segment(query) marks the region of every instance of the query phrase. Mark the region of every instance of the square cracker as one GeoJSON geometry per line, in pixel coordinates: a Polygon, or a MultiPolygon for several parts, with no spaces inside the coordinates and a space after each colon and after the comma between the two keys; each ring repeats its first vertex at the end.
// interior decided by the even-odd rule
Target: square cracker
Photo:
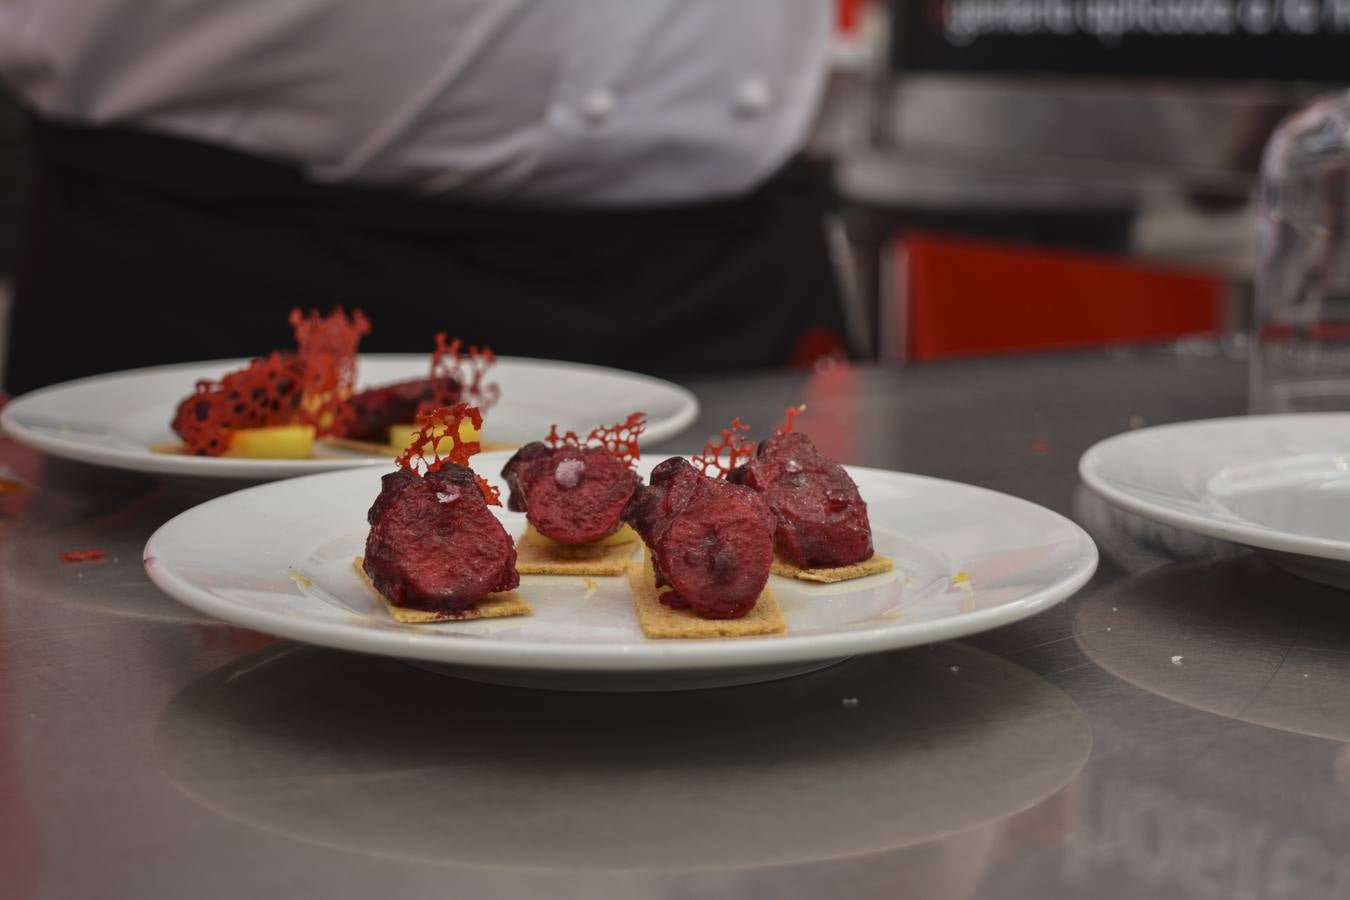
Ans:
{"type": "Polygon", "coordinates": [[[893,561],[887,557],[875,554],[862,562],[853,565],[807,569],[800,568],[776,553],[771,568],[772,574],[807,581],[822,583],[835,583],[892,571],[894,567],[893,561]]]}
{"type": "Polygon", "coordinates": [[[517,542],[517,571],[522,575],[577,575],[616,576],[625,573],[627,564],[638,544],[633,541],[611,546],[584,545],[575,547],[547,546],[528,540],[523,535],[517,542]]]}
{"type": "Polygon", "coordinates": [[[377,590],[363,567],[364,557],[358,556],[353,561],[353,566],[357,574],[373,595],[383,603],[393,620],[401,624],[421,624],[448,621],[459,621],[527,615],[531,613],[533,608],[514,591],[501,592],[490,594],[472,608],[457,612],[442,612],[400,607],[393,604],[377,590]]]}
{"type": "Polygon", "coordinates": [[[703,619],[689,609],[673,609],[660,603],[659,597],[662,592],[648,575],[642,562],[634,561],[628,564],[627,572],[639,623],[647,638],[698,638],[731,637],[787,633],[787,624],[771,591],[766,588],[757,599],[755,605],[747,615],[739,619],[703,619]]]}

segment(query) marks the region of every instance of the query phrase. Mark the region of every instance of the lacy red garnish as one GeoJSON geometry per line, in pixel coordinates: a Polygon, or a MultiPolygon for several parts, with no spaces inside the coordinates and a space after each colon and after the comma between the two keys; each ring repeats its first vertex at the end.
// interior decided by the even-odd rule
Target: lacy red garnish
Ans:
{"type": "MultiPolygon", "coordinates": [[[[410,444],[395,460],[396,464],[417,474],[434,473],[450,463],[467,467],[472,456],[481,451],[479,441],[465,441],[460,434],[460,426],[466,420],[472,422],[475,428],[482,429],[482,415],[479,409],[466,403],[459,403],[451,407],[440,407],[417,414],[416,423],[419,427],[410,444]],[[442,447],[448,443],[448,448],[442,453],[442,447]]],[[[501,506],[500,491],[475,472],[474,477],[488,505],[501,506]]]]}
{"type": "Polygon", "coordinates": [[[430,377],[439,394],[426,408],[451,405],[462,398],[470,401],[482,411],[489,410],[500,398],[500,386],[487,380],[488,372],[495,363],[495,355],[490,348],[471,345],[466,348],[461,339],[455,338],[447,343],[445,331],[435,335],[436,345],[431,358],[430,377]]]}
{"type": "Polygon", "coordinates": [[[316,309],[304,316],[298,308],[291,311],[289,321],[293,328],[298,355],[305,361],[305,391],[307,395],[322,395],[335,394],[343,398],[350,394],[356,380],[357,352],[361,339],[371,331],[370,322],[359,309],[354,310],[350,319],[340,307],[335,307],[328,316],[321,316],[316,309]]]}
{"type": "Polygon", "coordinates": [[[266,358],[254,360],[244,369],[224,375],[219,381],[203,380],[197,383],[193,394],[180,407],[172,427],[184,441],[188,454],[214,456],[224,454],[229,448],[230,433],[237,429],[296,423],[308,424],[301,402],[304,379],[304,364],[299,356],[286,356],[275,352],[266,358]]]}
{"type": "Polygon", "coordinates": [[[298,351],[291,353],[276,352],[218,380],[199,380],[191,396],[181,404],[173,424],[191,455],[221,455],[228,451],[232,430],[294,424],[314,426],[318,434],[342,433],[349,414],[342,405],[355,383],[357,358],[356,351],[362,336],[370,332],[370,323],[358,309],[350,318],[339,306],[325,317],[312,310],[308,316],[294,308],[289,319],[294,331],[298,351]]]}
{"type": "Polygon", "coordinates": [[[737,416],[732,422],[729,429],[722,429],[718,441],[706,443],[701,453],[691,457],[693,466],[707,476],[717,478],[724,478],[729,472],[753,458],[757,444],[746,439],[751,426],[743,423],[737,416]]]}
{"type": "Polygon", "coordinates": [[[357,349],[362,337],[370,333],[370,322],[358,308],[349,318],[339,306],[326,317],[313,310],[306,317],[298,308],[291,311],[289,322],[293,326],[298,356],[302,362],[303,424],[314,424],[319,435],[344,434],[354,413],[344,403],[355,387],[357,371],[357,349]]]}
{"type": "Polygon", "coordinates": [[[634,412],[623,422],[608,426],[598,426],[590,431],[584,440],[571,430],[559,436],[556,424],[550,425],[550,431],[544,440],[555,449],[564,446],[579,447],[599,447],[618,459],[631,469],[635,469],[640,456],[639,439],[646,427],[646,413],[634,412]]]}
{"type": "Polygon", "coordinates": [[[795,430],[795,419],[807,409],[806,404],[801,404],[795,407],[790,407],[785,410],[785,418],[783,424],[778,427],[775,431],[775,435],[781,435],[791,433],[795,430]]]}
{"type": "Polygon", "coordinates": [[[100,560],[106,556],[104,549],[93,549],[75,550],[63,552],[58,556],[61,561],[71,563],[100,560]]]}

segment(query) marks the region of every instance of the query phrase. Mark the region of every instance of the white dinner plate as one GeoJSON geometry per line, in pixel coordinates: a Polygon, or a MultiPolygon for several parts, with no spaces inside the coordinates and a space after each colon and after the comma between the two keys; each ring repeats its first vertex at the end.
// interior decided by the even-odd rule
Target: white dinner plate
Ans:
{"type": "MultiPolygon", "coordinates": [[[[200,612],[249,628],[322,645],[452,667],[455,674],[496,682],[571,689],[662,690],[753,682],[816,669],[852,655],[941,641],[986,630],[1030,616],[1066,598],[1086,582],[1097,566],[1097,549],[1087,534],[1069,520],[1032,503],[969,485],[880,470],[849,468],[869,506],[876,551],[894,558],[897,571],[834,585],[815,585],[774,576],[770,582],[789,623],[788,635],[715,640],[647,640],[639,631],[626,578],[524,576],[519,591],[535,610],[526,617],[413,626],[395,624],[354,573],[352,560],[364,550],[367,510],[379,491],[380,470],[347,471],[263,485],[213,499],[172,519],[151,537],[144,552],[149,577],[167,593],[200,612]]],[[[508,455],[497,453],[475,457],[475,469],[502,487],[498,474],[508,455]]],[[[519,535],[525,528],[524,515],[496,510],[509,532],[519,535]]],[[[660,458],[646,457],[640,466],[644,476],[660,458]]]]}
{"type": "MultiPolygon", "coordinates": [[[[232,478],[273,479],[362,466],[388,466],[388,459],[324,448],[322,458],[298,460],[262,460],[168,455],[151,451],[151,444],[176,440],[169,426],[177,406],[201,378],[215,378],[246,365],[248,360],[227,360],[147,368],[86,378],[44,388],[14,399],[0,413],[0,427],[18,441],[49,454],[98,465],[156,473],[232,478]]],[[[598,425],[620,422],[635,410],[648,413],[648,424],[642,440],[651,443],[677,434],[695,420],[700,406],[692,393],[674,384],[628,371],[556,361],[503,357],[492,370],[501,390],[501,400],[485,415],[484,440],[505,443],[522,443],[543,438],[552,423],[583,434],[598,425]]],[[[426,376],[429,356],[422,354],[364,354],[360,357],[359,386],[366,387],[426,376]]]]}
{"type": "Polygon", "coordinates": [[[1131,431],[1100,442],[1082,456],[1079,467],[1084,483],[1108,500],[1132,512],[1172,526],[1267,551],[1274,562],[1302,576],[1342,587],[1350,587],[1350,420],[1350,414],[1293,414],[1203,420],[1131,431]]]}

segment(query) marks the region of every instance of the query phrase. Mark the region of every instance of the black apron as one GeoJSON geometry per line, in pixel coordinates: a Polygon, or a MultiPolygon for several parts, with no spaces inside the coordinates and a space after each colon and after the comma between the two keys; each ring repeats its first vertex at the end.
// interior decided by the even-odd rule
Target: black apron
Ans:
{"type": "Polygon", "coordinates": [[[833,199],[824,167],[797,161],[741,199],[673,206],[613,209],[522,208],[424,197],[396,189],[312,183],[296,166],[200,143],[145,132],[33,122],[37,167],[16,282],[8,387],[12,393],[86,374],[174,362],[258,355],[293,344],[286,320],[290,308],[361,307],[375,326],[362,350],[430,353],[436,330],[492,347],[499,354],[582,361],[666,374],[782,366],[803,346],[842,332],[841,306],[821,222],[833,199]]]}

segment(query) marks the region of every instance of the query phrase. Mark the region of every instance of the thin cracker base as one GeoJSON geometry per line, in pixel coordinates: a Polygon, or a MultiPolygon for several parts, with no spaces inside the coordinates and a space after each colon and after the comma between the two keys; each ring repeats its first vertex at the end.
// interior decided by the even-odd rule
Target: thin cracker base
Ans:
{"type": "Polygon", "coordinates": [[[649,638],[670,639],[731,637],[787,633],[787,623],[775,598],[769,588],[764,590],[749,613],[741,619],[703,619],[689,609],[673,609],[660,603],[659,598],[661,592],[647,575],[642,561],[628,563],[627,571],[638,620],[645,636],[649,638]]]}
{"type": "Polygon", "coordinates": [[[463,621],[524,615],[532,614],[532,607],[514,591],[501,592],[490,594],[472,608],[452,613],[399,607],[392,603],[378,591],[363,568],[364,557],[357,556],[353,561],[353,566],[357,574],[372,594],[382,602],[393,620],[401,624],[423,624],[448,621],[463,621]]]}
{"type": "Polygon", "coordinates": [[[545,546],[522,537],[517,542],[517,571],[522,575],[553,575],[616,576],[624,573],[638,542],[631,542],[609,546],[584,545],[576,547],[545,546]]]}
{"type": "Polygon", "coordinates": [[[860,563],[844,566],[809,569],[803,569],[776,554],[770,570],[772,574],[807,581],[821,583],[836,583],[888,572],[894,570],[894,563],[890,558],[876,554],[860,563]]]}

